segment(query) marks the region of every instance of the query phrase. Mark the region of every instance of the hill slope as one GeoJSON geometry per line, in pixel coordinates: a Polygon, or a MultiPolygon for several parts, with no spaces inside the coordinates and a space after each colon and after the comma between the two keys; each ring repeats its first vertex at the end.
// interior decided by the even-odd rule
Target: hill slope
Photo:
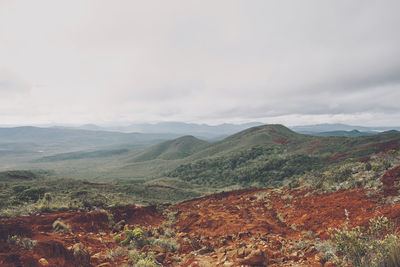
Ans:
{"type": "MultiPolygon", "coordinates": [[[[167,205],[140,207],[134,205],[90,212],[69,211],[14,218],[0,219],[0,265],[5,267],[18,266],[43,266],[43,261],[52,266],[119,266],[136,264],[142,259],[149,255],[147,263],[156,266],[156,260],[164,266],[314,266],[336,266],[333,261],[337,257],[342,260],[352,262],[338,248],[373,238],[379,245],[379,251],[390,251],[398,238],[398,231],[400,224],[400,203],[388,203],[384,194],[378,190],[361,188],[322,194],[309,190],[271,189],[250,189],[220,193],[186,201],[172,206],[167,205]],[[328,241],[330,235],[329,228],[340,229],[346,222],[350,232],[354,226],[367,227],[373,217],[377,231],[355,236],[335,242],[334,238],[328,241]],[[385,224],[375,222],[385,222],[382,217],[395,225],[393,230],[382,230],[385,224]],[[393,234],[392,239],[386,238],[386,234],[393,234]]],[[[385,260],[385,254],[378,256],[376,247],[365,247],[366,253],[356,255],[366,260],[385,260]]]]}
{"type": "Polygon", "coordinates": [[[287,145],[294,142],[305,142],[312,139],[312,137],[296,133],[284,126],[276,124],[277,125],[266,125],[253,127],[230,136],[218,142],[214,143],[208,148],[201,151],[192,157],[198,159],[198,158],[221,155],[250,148],[254,146],[266,146],[287,145]]]}
{"type": "Polygon", "coordinates": [[[192,136],[184,136],[173,140],[167,141],[149,148],[139,154],[132,159],[137,162],[158,159],[171,160],[184,158],[197,152],[209,146],[208,142],[198,139],[192,136]]]}
{"type": "Polygon", "coordinates": [[[306,173],[312,171],[321,171],[335,165],[339,165],[347,159],[367,161],[370,156],[376,153],[392,150],[399,150],[400,144],[400,133],[396,131],[391,131],[371,136],[353,138],[345,137],[320,137],[298,134],[281,125],[266,125],[248,129],[225,139],[212,145],[208,148],[196,153],[189,157],[189,161],[167,172],[168,176],[178,178],[202,185],[221,187],[234,185],[251,186],[280,186],[285,182],[290,183],[306,173]]]}

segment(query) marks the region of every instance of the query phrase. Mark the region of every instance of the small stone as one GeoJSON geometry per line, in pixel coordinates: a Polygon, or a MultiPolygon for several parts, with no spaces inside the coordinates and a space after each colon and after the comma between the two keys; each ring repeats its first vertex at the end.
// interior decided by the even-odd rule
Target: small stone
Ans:
{"type": "Polygon", "coordinates": [[[90,257],[93,259],[101,259],[102,257],[101,252],[99,252],[97,253],[90,257]]]}
{"type": "Polygon", "coordinates": [[[39,259],[38,261],[41,266],[48,266],[49,265],[48,261],[44,258],[39,259]]]}
{"type": "Polygon", "coordinates": [[[267,260],[264,254],[261,250],[257,249],[258,250],[254,250],[247,256],[242,260],[241,259],[240,263],[245,265],[260,266],[267,266],[267,260]]]}
{"type": "Polygon", "coordinates": [[[334,262],[330,261],[327,261],[324,265],[324,267],[333,267],[337,266],[334,262]]]}

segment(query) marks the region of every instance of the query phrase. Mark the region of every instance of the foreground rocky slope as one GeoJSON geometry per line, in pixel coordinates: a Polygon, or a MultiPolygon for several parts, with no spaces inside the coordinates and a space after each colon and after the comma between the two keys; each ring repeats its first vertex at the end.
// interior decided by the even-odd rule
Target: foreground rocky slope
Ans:
{"type": "Polygon", "coordinates": [[[389,171],[381,178],[384,186],[382,190],[360,188],[321,194],[314,191],[298,189],[251,189],[220,193],[184,202],[174,206],[142,207],[133,206],[105,211],[81,212],[66,212],[14,218],[0,220],[0,266],[133,266],[128,253],[129,246],[121,246],[122,241],[126,236],[124,229],[142,229],[143,238],[163,238],[170,241],[162,243],[143,243],[138,253],[154,252],[155,260],[164,266],[291,266],[335,266],[332,262],[326,260],[315,244],[328,238],[328,228],[338,228],[348,219],[350,225],[366,225],[370,218],[383,215],[396,224],[396,229],[400,224],[400,205],[393,196],[400,177],[400,166],[389,171]],[[175,244],[170,246],[168,242],[175,244]]]}

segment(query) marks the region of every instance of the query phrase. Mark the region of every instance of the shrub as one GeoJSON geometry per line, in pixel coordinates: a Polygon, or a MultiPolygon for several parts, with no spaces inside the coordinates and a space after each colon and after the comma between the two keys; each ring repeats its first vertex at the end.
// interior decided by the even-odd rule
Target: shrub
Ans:
{"type": "Polygon", "coordinates": [[[269,198],[270,197],[270,193],[268,192],[260,191],[262,192],[258,192],[254,194],[254,198],[255,196],[257,200],[264,200],[269,198]]]}
{"type": "Polygon", "coordinates": [[[126,230],[124,233],[126,237],[120,244],[124,246],[126,246],[132,243],[132,245],[136,248],[140,248],[144,246],[148,241],[145,238],[144,233],[140,228],[136,228],[133,230],[126,230]]]}
{"type": "Polygon", "coordinates": [[[285,195],[281,196],[281,199],[284,200],[292,200],[293,198],[293,196],[291,195],[285,195]]]}
{"type": "Polygon", "coordinates": [[[51,193],[48,192],[44,194],[43,200],[48,206],[51,200],[52,200],[52,196],[51,193]]]}
{"type": "Polygon", "coordinates": [[[313,231],[303,231],[301,232],[303,236],[304,237],[309,239],[313,239],[314,238],[314,234],[313,231]]]}
{"type": "Polygon", "coordinates": [[[134,266],[137,267],[155,267],[157,266],[156,261],[154,254],[155,253],[149,252],[148,254],[144,253],[140,253],[136,250],[131,250],[129,253],[130,259],[135,263],[134,266]]]}
{"type": "Polygon", "coordinates": [[[90,209],[94,207],[103,208],[107,206],[108,200],[104,195],[97,192],[94,192],[86,190],[77,190],[79,191],[74,191],[70,193],[70,196],[71,200],[74,200],[78,202],[80,207],[81,206],[90,209]]]}
{"type": "Polygon", "coordinates": [[[276,218],[282,223],[285,223],[286,221],[281,213],[277,212],[276,214],[276,218]]]}
{"type": "Polygon", "coordinates": [[[8,236],[7,241],[7,243],[15,245],[18,245],[19,244],[21,240],[19,236],[15,235],[11,235],[13,236],[8,236]]]}
{"type": "Polygon", "coordinates": [[[174,237],[176,233],[175,232],[175,231],[169,228],[166,228],[164,231],[164,235],[169,238],[174,237]]]}
{"type": "Polygon", "coordinates": [[[53,222],[52,226],[55,231],[60,232],[68,233],[72,232],[70,230],[70,225],[69,225],[65,223],[59,219],[57,219],[57,220],[53,222]]]}
{"type": "Polygon", "coordinates": [[[46,188],[42,187],[37,187],[33,188],[29,188],[23,191],[17,195],[17,197],[19,200],[26,201],[35,201],[35,202],[41,198],[44,194],[46,192],[46,188]]]}
{"type": "Polygon", "coordinates": [[[119,257],[123,255],[124,253],[124,249],[123,251],[122,247],[118,247],[114,250],[111,250],[107,251],[107,258],[112,259],[116,258],[114,257],[119,257]]]}
{"type": "Polygon", "coordinates": [[[179,243],[173,239],[169,238],[165,238],[161,237],[162,238],[152,239],[150,240],[150,244],[155,247],[156,246],[158,246],[163,248],[166,250],[174,252],[179,249],[179,243]]]}
{"type": "Polygon", "coordinates": [[[316,242],[314,245],[317,251],[323,253],[323,259],[322,257],[323,262],[327,262],[329,260],[337,260],[336,252],[337,254],[337,252],[334,246],[331,242],[325,241],[321,241],[323,242],[316,242]]]}
{"type": "Polygon", "coordinates": [[[20,193],[27,189],[29,189],[29,186],[21,185],[17,185],[12,187],[12,191],[16,194],[20,193]]]}
{"type": "Polygon", "coordinates": [[[20,246],[25,249],[28,250],[32,250],[35,245],[37,244],[37,240],[32,240],[28,238],[23,238],[20,243],[20,246]]]}
{"type": "Polygon", "coordinates": [[[35,245],[37,244],[37,240],[32,240],[29,238],[22,238],[16,235],[11,235],[13,236],[8,236],[7,243],[18,246],[24,249],[28,250],[32,250],[35,245]]]}
{"type": "Polygon", "coordinates": [[[122,239],[121,234],[118,234],[113,237],[113,238],[116,243],[120,243],[121,241],[121,237],[122,239]]]}
{"type": "Polygon", "coordinates": [[[370,171],[372,168],[372,166],[368,161],[365,166],[365,170],[368,171],[370,171]]]}
{"type": "Polygon", "coordinates": [[[393,224],[389,222],[386,217],[380,216],[381,217],[374,218],[370,220],[369,226],[366,230],[359,226],[349,229],[348,220],[345,223],[342,229],[328,229],[331,233],[331,239],[337,251],[340,258],[339,263],[344,264],[351,264],[355,266],[364,266],[368,265],[377,266],[382,265],[389,256],[393,247],[395,247],[399,245],[398,237],[392,234],[393,228],[393,224]]]}
{"type": "Polygon", "coordinates": [[[400,266],[400,245],[396,245],[393,249],[392,248],[389,254],[385,260],[384,266],[387,267],[395,267],[400,266]]]}
{"type": "Polygon", "coordinates": [[[89,266],[90,262],[90,255],[85,247],[82,243],[77,243],[73,245],[72,250],[75,261],[81,263],[77,266],[89,266]]]}

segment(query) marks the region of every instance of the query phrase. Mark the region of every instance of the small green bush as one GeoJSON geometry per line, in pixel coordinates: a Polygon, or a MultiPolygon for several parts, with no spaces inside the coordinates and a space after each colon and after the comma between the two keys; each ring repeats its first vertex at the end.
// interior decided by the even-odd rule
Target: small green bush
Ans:
{"type": "Polygon", "coordinates": [[[16,235],[11,235],[13,236],[8,236],[7,243],[9,244],[18,245],[20,243],[21,239],[20,237],[16,235]]]}
{"type": "Polygon", "coordinates": [[[23,185],[17,185],[12,187],[12,191],[16,194],[20,193],[27,189],[29,189],[29,186],[23,185]]]}
{"type": "Polygon", "coordinates": [[[22,201],[36,201],[43,197],[43,196],[47,190],[45,187],[35,187],[33,188],[29,188],[21,192],[17,195],[17,198],[22,201]]]}
{"type": "Polygon", "coordinates": [[[331,233],[331,240],[337,251],[340,264],[351,264],[355,266],[381,266],[389,256],[393,247],[399,246],[399,240],[396,235],[392,234],[393,228],[393,224],[389,222],[387,218],[383,216],[378,217],[370,220],[369,226],[366,230],[359,226],[349,229],[348,221],[347,220],[342,229],[328,229],[331,233]]]}
{"type": "Polygon", "coordinates": [[[120,244],[123,246],[128,246],[126,245],[132,244],[134,247],[139,248],[143,247],[146,243],[148,243],[146,239],[145,238],[143,230],[139,229],[141,228],[136,228],[133,230],[126,230],[124,233],[126,237],[120,244]]]}
{"type": "Polygon", "coordinates": [[[166,250],[174,252],[179,249],[179,243],[173,239],[169,238],[159,237],[161,238],[154,239],[150,239],[150,242],[151,246],[155,247],[158,246],[163,248],[166,250]]]}
{"type": "Polygon", "coordinates": [[[107,251],[107,258],[111,259],[115,259],[114,258],[122,256],[124,253],[124,251],[122,247],[118,247],[114,250],[111,250],[107,251]]]}
{"type": "Polygon", "coordinates": [[[35,245],[37,244],[37,240],[33,240],[29,238],[22,238],[16,235],[11,235],[13,236],[8,236],[7,243],[18,246],[24,249],[28,250],[32,250],[35,245]]]}
{"type": "Polygon", "coordinates": [[[133,263],[135,263],[134,266],[137,267],[155,267],[157,266],[155,257],[153,252],[145,253],[140,253],[136,250],[133,250],[129,251],[129,256],[133,263]]]}
{"type": "Polygon", "coordinates": [[[55,231],[60,232],[69,233],[71,232],[70,227],[71,226],[65,223],[59,219],[57,219],[57,220],[53,222],[52,226],[55,231]]]}
{"type": "Polygon", "coordinates": [[[37,244],[37,240],[32,240],[29,238],[23,238],[20,243],[20,246],[25,249],[28,250],[32,250],[35,245],[37,244]]]}
{"type": "Polygon", "coordinates": [[[400,266],[400,245],[396,245],[393,249],[392,248],[389,254],[385,260],[384,266],[387,267],[396,267],[400,266]]]}
{"type": "Polygon", "coordinates": [[[122,239],[121,234],[118,234],[113,237],[113,238],[116,243],[120,243],[121,241],[121,237],[122,239]]]}

